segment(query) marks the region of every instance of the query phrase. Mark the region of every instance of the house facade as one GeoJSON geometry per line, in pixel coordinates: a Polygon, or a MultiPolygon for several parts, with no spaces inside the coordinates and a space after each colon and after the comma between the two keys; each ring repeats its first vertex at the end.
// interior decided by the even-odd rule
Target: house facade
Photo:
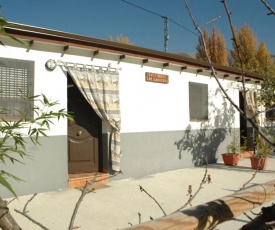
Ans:
{"type": "MultiPolygon", "coordinates": [[[[18,195],[57,190],[67,188],[69,174],[98,172],[113,173],[120,170],[124,172],[113,179],[119,179],[144,176],[156,173],[196,166],[217,161],[225,150],[233,132],[243,130],[248,134],[251,130],[248,124],[240,118],[239,114],[225,97],[206,62],[173,54],[77,35],[41,28],[11,23],[5,27],[7,32],[24,41],[27,45],[21,44],[6,37],[0,37],[5,46],[0,46],[1,85],[16,90],[20,87],[31,88],[34,95],[43,93],[51,100],[59,102],[55,110],[64,108],[73,114],[75,121],[65,119],[55,120],[47,137],[41,137],[41,146],[36,146],[26,137],[27,152],[31,155],[23,160],[24,164],[12,164],[8,162],[2,168],[22,179],[22,182],[10,181],[18,195]],[[100,103],[92,97],[99,92],[103,94],[98,96],[100,103]],[[18,79],[11,82],[7,79],[18,79]]],[[[221,85],[236,104],[243,106],[240,88],[241,71],[233,68],[215,65],[215,69],[221,85]]],[[[260,75],[245,73],[245,81],[248,88],[254,88],[262,79],[260,75]]],[[[3,197],[12,196],[1,186],[0,192],[3,197]]]]}

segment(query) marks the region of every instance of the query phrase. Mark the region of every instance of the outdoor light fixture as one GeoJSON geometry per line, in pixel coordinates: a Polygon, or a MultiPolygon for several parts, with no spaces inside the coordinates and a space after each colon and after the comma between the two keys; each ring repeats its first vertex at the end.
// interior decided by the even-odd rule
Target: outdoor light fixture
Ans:
{"type": "Polygon", "coordinates": [[[52,71],[56,68],[57,64],[55,60],[51,59],[50,59],[46,62],[45,66],[47,70],[52,71]]]}

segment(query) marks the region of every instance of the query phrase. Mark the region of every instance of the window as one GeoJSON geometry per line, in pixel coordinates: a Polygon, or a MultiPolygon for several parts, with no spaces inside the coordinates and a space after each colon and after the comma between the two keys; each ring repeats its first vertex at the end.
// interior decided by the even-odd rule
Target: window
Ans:
{"type": "Polygon", "coordinates": [[[10,120],[18,120],[23,116],[19,113],[21,112],[29,118],[33,117],[32,111],[30,107],[30,103],[19,96],[21,90],[22,93],[26,95],[28,91],[31,96],[33,95],[34,81],[34,62],[32,61],[19,60],[15,59],[0,58],[0,107],[1,111],[6,110],[6,113],[0,116],[4,118],[10,120]]]}
{"type": "Polygon", "coordinates": [[[199,83],[189,82],[189,102],[190,120],[193,121],[199,121],[208,120],[208,85],[199,83]]]}

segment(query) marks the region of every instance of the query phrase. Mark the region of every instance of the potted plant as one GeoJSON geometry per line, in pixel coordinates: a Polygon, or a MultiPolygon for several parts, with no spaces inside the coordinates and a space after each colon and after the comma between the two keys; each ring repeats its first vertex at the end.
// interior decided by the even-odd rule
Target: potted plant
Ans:
{"type": "Polygon", "coordinates": [[[253,169],[261,170],[266,169],[268,158],[268,157],[272,152],[274,148],[261,137],[257,136],[255,142],[255,155],[250,157],[252,170],[253,169]]]}
{"type": "Polygon", "coordinates": [[[222,154],[222,157],[225,165],[233,166],[234,165],[238,165],[239,161],[241,157],[241,153],[246,149],[246,138],[243,145],[240,145],[239,137],[238,139],[237,136],[239,135],[234,134],[232,139],[230,143],[227,146],[227,152],[222,154]]]}

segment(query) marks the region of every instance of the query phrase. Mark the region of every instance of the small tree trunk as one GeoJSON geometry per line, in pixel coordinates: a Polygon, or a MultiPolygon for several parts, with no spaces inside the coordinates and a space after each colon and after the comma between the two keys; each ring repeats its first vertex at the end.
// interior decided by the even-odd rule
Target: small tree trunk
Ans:
{"type": "Polygon", "coordinates": [[[9,211],[9,209],[7,205],[7,202],[5,201],[0,197],[0,228],[4,230],[23,230],[20,227],[13,218],[9,211]]]}

